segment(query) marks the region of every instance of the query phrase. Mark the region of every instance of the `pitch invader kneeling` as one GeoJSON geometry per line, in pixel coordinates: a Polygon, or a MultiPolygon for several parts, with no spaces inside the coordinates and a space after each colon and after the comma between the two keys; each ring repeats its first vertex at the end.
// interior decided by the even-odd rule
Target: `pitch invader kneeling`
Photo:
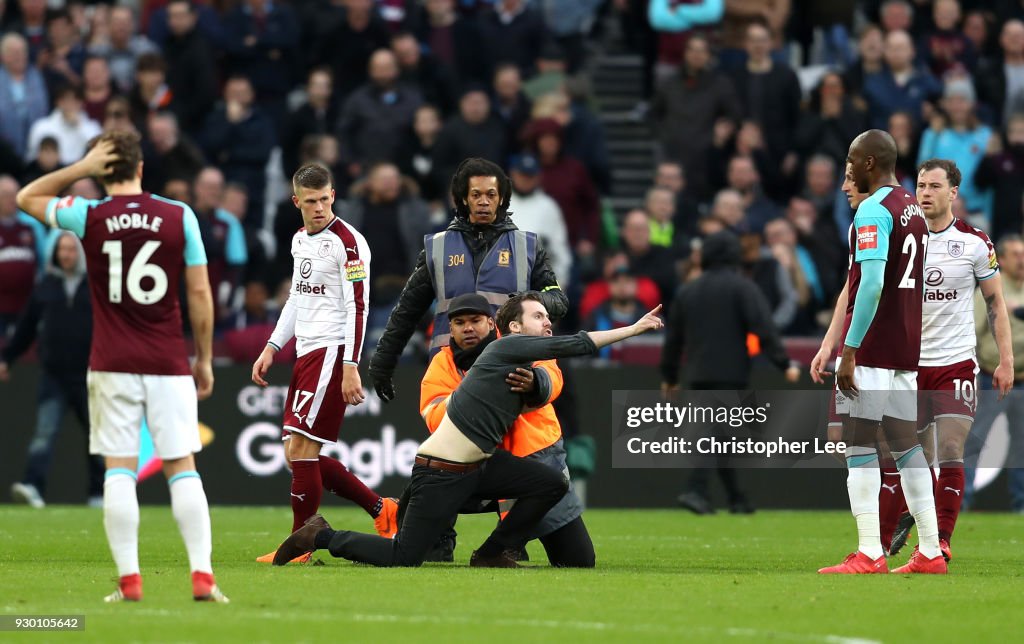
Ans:
{"type": "Polygon", "coordinates": [[[523,546],[540,519],[565,495],[569,482],[562,473],[542,463],[517,457],[496,447],[523,410],[523,397],[505,385],[510,368],[529,367],[534,361],[594,354],[599,348],[662,327],[659,317],[660,305],[629,327],[604,331],[581,332],[573,336],[552,337],[550,320],[538,294],[532,292],[511,297],[497,313],[499,328],[508,328],[509,334],[487,346],[451,396],[446,413],[436,431],[418,449],[409,489],[410,499],[402,524],[394,539],[348,531],[335,531],[317,514],[279,546],[274,564],[283,564],[296,554],[315,549],[328,549],[334,556],[379,566],[419,566],[434,543],[468,501],[513,498],[517,501],[504,519],[472,556],[470,565],[492,567],[516,567],[512,554],[523,546]]]}

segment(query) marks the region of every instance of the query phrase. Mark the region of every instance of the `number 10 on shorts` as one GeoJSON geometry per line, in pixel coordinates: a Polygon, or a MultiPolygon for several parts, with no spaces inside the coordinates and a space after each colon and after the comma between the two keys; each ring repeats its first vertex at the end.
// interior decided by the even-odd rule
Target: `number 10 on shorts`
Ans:
{"type": "Polygon", "coordinates": [[[956,400],[962,400],[967,407],[972,411],[976,411],[976,403],[977,405],[975,384],[972,379],[953,378],[956,400]]]}

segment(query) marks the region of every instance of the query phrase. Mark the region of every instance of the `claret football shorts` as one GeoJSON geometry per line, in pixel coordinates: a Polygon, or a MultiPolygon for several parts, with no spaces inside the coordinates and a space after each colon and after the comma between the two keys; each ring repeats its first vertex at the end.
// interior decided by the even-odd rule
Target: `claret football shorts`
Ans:
{"type": "Polygon", "coordinates": [[[346,407],[341,391],[343,376],[343,347],[331,346],[314,350],[298,358],[294,367],[285,404],[283,426],[285,434],[298,433],[318,442],[329,444],[337,441],[346,407]]]}

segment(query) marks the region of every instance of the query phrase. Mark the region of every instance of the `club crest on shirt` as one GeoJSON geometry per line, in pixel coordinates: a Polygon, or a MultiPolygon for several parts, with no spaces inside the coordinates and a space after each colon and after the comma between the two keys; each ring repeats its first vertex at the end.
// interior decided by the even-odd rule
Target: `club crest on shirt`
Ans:
{"type": "Polygon", "coordinates": [[[964,242],[955,240],[948,241],[948,253],[950,257],[955,258],[962,256],[964,252],[964,242]]]}
{"type": "Polygon", "coordinates": [[[360,259],[347,261],[345,264],[345,279],[350,282],[356,282],[365,280],[367,276],[366,268],[364,262],[360,259]]]}
{"type": "Polygon", "coordinates": [[[500,250],[498,254],[498,266],[509,266],[510,262],[510,251],[506,249],[504,250],[500,250]]]}
{"type": "Polygon", "coordinates": [[[328,256],[331,252],[333,245],[331,240],[323,240],[320,245],[318,252],[319,257],[324,258],[328,256]]]}

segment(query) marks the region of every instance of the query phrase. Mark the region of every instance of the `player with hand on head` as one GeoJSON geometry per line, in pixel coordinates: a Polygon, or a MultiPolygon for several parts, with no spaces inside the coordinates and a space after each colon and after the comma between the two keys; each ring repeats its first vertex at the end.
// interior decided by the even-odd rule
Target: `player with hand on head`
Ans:
{"type": "MultiPolygon", "coordinates": [[[[370,250],[363,236],[331,211],[336,197],[330,170],[316,163],[301,166],[293,176],[293,202],[301,214],[303,225],[292,238],[291,253],[295,261],[290,294],[266,347],[253,365],[251,380],[259,386],[268,386],[265,377],[275,354],[295,336],[297,355],[285,404],[283,427],[287,458],[292,472],[291,499],[293,514],[293,532],[318,511],[324,488],[359,505],[373,518],[379,534],[393,536],[397,503],[373,492],[337,460],[320,454],[323,445],[336,443],[347,405],[360,405],[365,399],[358,367],[364,337],[369,298],[370,250]]],[[[257,558],[263,564],[274,560],[274,552],[257,558]]]]}
{"type": "Polygon", "coordinates": [[[545,464],[496,449],[525,408],[524,396],[507,385],[506,378],[519,367],[528,368],[534,361],[595,354],[601,347],[662,327],[660,305],[630,326],[612,330],[583,332],[570,336],[552,337],[551,321],[539,293],[529,292],[511,297],[498,311],[497,324],[505,336],[487,345],[448,400],[446,413],[435,432],[419,447],[412,473],[408,508],[394,540],[348,531],[335,531],[317,514],[279,546],[276,563],[284,563],[297,553],[326,548],[335,556],[379,566],[420,566],[430,548],[468,501],[513,498],[517,501],[481,547],[472,554],[471,567],[518,567],[512,554],[522,547],[540,520],[564,496],[568,488],[567,476],[545,464]]]}
{"type": "Polygon", "coordinates": [[[93,312],[93,329],[89,367],[90,452],[105,456],[104,521],[107,537],[120,577],[118,590],[104,599],[108,602],[139,601],[143,596],[138,554],[139,509],[136,488],[141,422],[146,421],[170,488],[172,511],[188,551],[193,596],[196,601],[228,602],[214,581],[211,562],[211,532],[208,503],[192,454],[201,450],[196,399],[207,399],[213,390],[212,355],[213,304],[208,280],[205,253],[196,216],[186,204],[143,192],[141,185],[143,162],[138,134],[110,131],[91,141],[84,159],[33,181],[19,192],[17,199],[22,210],[54,227],[70,230],[83,241],[93,312]],[[96,201],[75,197],[56,197],[66,186],[87,176],[100,179],[109,197],[96,201]],[[183,335],[177,289],[183,273],[196,355],[191,369],[183,335]]]}
{"type": "Polygon", "coordinates": [[[877,426],[881,423],[886,443],[898,469],[908,504],[919,526],[919,550],[898,572],[946,573],[946,564],[940,553],[930,471],[916,434],[916,374],[919,359],[924,257],[928,240],[926,222],[914,197],[898,186],[895,176],[896,146],[890,134],[880,130],[869,130],[856,137],[850,147],[847,160],[857,190],[871,194],[858,208],[850,233],[851,261],[847,284],[848,300],[842,356],[837,369],[836,411],[846,415],[843,430],[848,470],[848,491],[859,534],[859,548],[840,564],[818,570],[822,573],[856,574],[889,572],[880,540],[878,497],[881,483],[876,442],[877,426]]]}

